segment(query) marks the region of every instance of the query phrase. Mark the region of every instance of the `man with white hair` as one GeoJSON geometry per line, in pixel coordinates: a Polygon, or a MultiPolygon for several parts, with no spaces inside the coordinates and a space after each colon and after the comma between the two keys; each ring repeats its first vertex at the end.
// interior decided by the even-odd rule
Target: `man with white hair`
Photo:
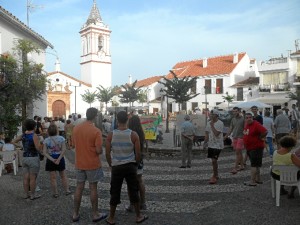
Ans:
{"type": "Polygon", "coordinates": [[[289,119],[285,114],[284,116],[283,111],[282,109],[278,109],[277,111],[277,115],[274,121],[275,133],[275,138],[277,145],[277,149],[279,149],[279,142],[280,138],[285,137],[283,136],[289,135],[289,134],[291,130],[291,124],[289,119]]]}
{"type": "Polygon", "coordinates": [[[181,146],[182,162],[181,166],[178,168],[191,168],[191,158],[193,142],[193,138],[195,134],[195,129],[193,125],[190,121],[190,117],[189,115],[185,115],[184,118],[185,121],[182,123],[181,128],[181,146]]]}

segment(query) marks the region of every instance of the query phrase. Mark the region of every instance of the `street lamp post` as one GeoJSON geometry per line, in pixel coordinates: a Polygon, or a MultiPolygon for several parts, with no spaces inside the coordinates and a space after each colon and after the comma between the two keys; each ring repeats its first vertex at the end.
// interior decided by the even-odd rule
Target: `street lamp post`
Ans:
{"type": "Polygon", "coordinates": [[[78,86],[74,85],[72,85],[75,89],[75,103],[74,101],[75,105],[74,103],[75,109],[75,115],[77,110],[76,104],[77,100],[76,97],[77,99],[77,87],[81,87],[81,83],[80,82],[78,86]]]}
{"type": "Polygon", "coordinates": [[[167,111],[166,114],[166,129],[165,133],[170,133],[169,128],[169,107],[168,100],[168,96],[166,95],[167,110],[165,111],[167,111]]]}
{"type": "Polygon", "coordinates": [[[160,89],[161,101],[161,115],[163,118],[163,102],[164,92],[163,88],[160,89]]]}
{"type": "Polygon", "coordinates": [[[204,87],[205,101],[205,114],[206,120],[205,121],[207,126],[207,120],[208,112],[207,103],[208,105],[207,98],[207,88],[209,87],[205,86],[204,87]]]}
{"type": "MultiPolygon", "coordinates": [[[[169,113],[168,113],[169,111],[168,96],[165,91],[165,90],[161,88],[160,91],[161,95],[161,99],[164,95],[166,98],[166,106],[167,104],[166,109],[166,129],[165,133],[170,133],[169,128],[169,113]],[[164,93],[166,94],[163,94],[164,93]]],[[[161,103],[161,108],[163,105],[161,101],[161,103]]]]}

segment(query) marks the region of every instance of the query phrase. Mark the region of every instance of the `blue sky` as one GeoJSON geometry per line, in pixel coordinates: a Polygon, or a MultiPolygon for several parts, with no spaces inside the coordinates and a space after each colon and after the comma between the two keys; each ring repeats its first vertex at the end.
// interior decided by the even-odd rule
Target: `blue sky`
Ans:
{"type": "MultiPolygon", "coordinates": [[[[259,60],[266,60],[270,58],[288,54],[287,50],[295,51],[294,41],[300,38],[300,0],[294,0],[195,0],[97,0],[97,4],[104,23],[108,25],[112,31],[111,35],[112,79],[113,85],[119,85],[128,82],[128,76],[131,75],[133,80],[159,75],[164,75],[178,62],[230,54],[237,52],[247,52],[250,57],[259,60]]],[[[31,0],[32,4],[44,6],[36,9],[30,14],[30,27],[48,40],[55,47],[61,62],[61,71],[80,79],[80,39],[79,30],[86,21],[94,0],[31,0]]],[[[24,22],[26,24],[26,0],[0,0],[0,5],[24,22]]],[[[46,70],[51,73],[54,69],[55,56],[47,55],[46,70]]],[[[48,51],[54,53],[53,49],[48,51]]]]}

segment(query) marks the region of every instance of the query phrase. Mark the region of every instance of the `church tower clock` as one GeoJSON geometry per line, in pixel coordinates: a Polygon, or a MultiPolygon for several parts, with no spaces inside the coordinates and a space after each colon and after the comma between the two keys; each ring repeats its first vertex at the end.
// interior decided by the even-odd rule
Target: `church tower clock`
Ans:
{"type": "Polygon", "coordinates": [[[104,88],[111,87],[112,78],[111,71],[111,64],[110,41],[110,31],[108,26],[103,23],[100,13],[95,0],[94,0],[93,5],[88,18],[86,22],[83,26],[80,31],[81,39],[81,80],[92,85],[93,89],[101,84],[104,88]]]}

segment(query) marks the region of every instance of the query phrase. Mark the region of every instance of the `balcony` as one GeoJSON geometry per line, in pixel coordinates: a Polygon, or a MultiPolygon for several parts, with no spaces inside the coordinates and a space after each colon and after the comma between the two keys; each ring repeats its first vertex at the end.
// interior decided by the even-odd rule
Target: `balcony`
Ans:
{"type": "Polygon", "coordinates": [[[273,86],[273,92],[281,92],[290,91],[290,85],[288,84],[279,84],[275,85],[271,85],[273,86]]]}
{"type": "Polygon", "coordinates": [[[285,92],[290,91],[290,84],[277,84],[275,85],[263,85],[259,86],[259,92],[265,93],[278,92],[285,92]]]}
{"type": "Polygon", "coordinates": [[[263,92],[266,93],[266,92],[270,93],[271,91],[271,85],[262,85],[260,86],[259,87],[259,92],[263,92]]]}

